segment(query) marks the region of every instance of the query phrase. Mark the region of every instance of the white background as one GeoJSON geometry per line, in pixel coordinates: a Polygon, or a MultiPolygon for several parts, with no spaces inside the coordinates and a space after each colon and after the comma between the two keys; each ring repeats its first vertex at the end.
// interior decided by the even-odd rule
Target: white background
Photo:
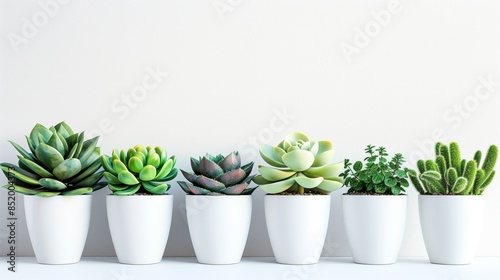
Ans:
{"type": "MultiPolygon", "coordinates": [[[[314,139],[329,139],[335,144],[337,160],[363,158],[363,149],[368,144],[387,146],[390,153],[401,152],[408,158],[412,167],[415,158],[432,155],[432,143],[436,140],[460,142],[464,155],[471,157],[476,149],[486,150],[491,143],[500,144],[500,134],[497,124],[500,114],[500,3],[496,1],[402,1],[393,3],[391,15],[382,25],[374,20],[379,11],[388,9],[390,1],[300,1],[230,0],[212,1],[49,1],[10,1],[0,0],[0,113],[2,117],[0,136],[0,162],[17,162],[15,151],[6,140],[12,140],[25,146],[24,137],[37,122],[49,126],[63,120],[79,131],[102,135],[100,143],[103,153],[110,153],[113,147],[124,149],[138,144],[162,146],[178,157],[178,168],[189,169],[189,158],[209,153],[228,153],[239,148],[245,162],[263,163],[254,146],[264,143],[276,144],[290,131],[303,131],[314,139]],[[159,76],[154,88],[141,93],[140,88],[152,71],[168,72],[168,77],[159,76]],[[355,48],[355,53],[346,56],[341,46],[355,48]],[[481,84],[481,79],[494,81],[489,90],[481,84]],[[361,32],[366,33],[370,35],[363,42],[361,32]],[[56,3],[48,8],[42,3],[56,3]],[[462,114],[457,111],[459,106],[464,107],[462,114]]],[[[500,256],[500,178],[485,191],[487,205],[478,256],[500,256]]],[[[105,189],[94,194],[92,220],[84,256],[114,256],[105,211],[105,195],[110,192],[105,189]]],[[[171,192],[175,197],[174,218],[165,256],[194,256],[183,209],[184,194],[174,180],[171,192]]],[[[263,211],[263,190],[254,193],[253,219],[244,256],[272,256],[263,211]]],[[[332,194],[331,218],[324,256],[346,256],[350,254],[341,218],[340,199],[343,189],[332,194]]],[[[400,254],[404,256],[426,256],[418,220],[417,193],[409,187],[410,202],[406,232],[400,254]]],[[[19,224],[17,230],[18,255],[33,255],[25,223],[22,200],[19,195],[17,213],[19,224]]],[[[6,254],[6,200],[7,191],[0,191],[0,255],[6,254]]]]}

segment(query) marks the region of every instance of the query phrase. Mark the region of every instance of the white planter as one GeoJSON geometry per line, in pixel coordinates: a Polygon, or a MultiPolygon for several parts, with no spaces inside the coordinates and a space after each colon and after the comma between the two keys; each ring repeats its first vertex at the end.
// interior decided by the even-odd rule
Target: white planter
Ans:
{"type": "Polygon", "coordinates": [[[381,196],[377,195],[342,195],[342,204],[344,223],[349,244],[352,254],[355,263],[368,264],[392,264],[396,262],[405,231],[407,211],[407,195],[401,195],[395,196],[385,195],[381,196]]]}
{"type": "Polygon", "coordinates": [[[419,195],[419,210],[421,227],[426,249],[431,263],[444,264],[470,264],[474,258],[481,230],[484,213],[484,196],[466,195],[468,196],[454,195],[419,195]]]}
{"type": "Polygon", "coordinates": [[[122,196],[108,195],[106,199],[108,222],[113,243],[119,262],[127,264],[152,264],[161,262],[167,242],[170,230],[172,216],[173,202],[173,195],[142,195],[122,196]]]}
{"type": "Polygon", "coordinates": [[[79,262],[85,245],[90,221],[92,197],[90,195],[68,196],[43,197],[24,195],[24,202],[25,212],[28,231],[37,261],[42,264],[69,264],[79,262]]]}
{"type": "Polygon", "coordinates": [[[252,199],[251,195],[235,195],[217,196],[195,195],[186,195],[186,212],[190,235],[197,259],[199,263],[208,264],[232,264],[240,262],[246,243],[250,226],[252,210],[252,199]]]}
{"type": "Polygon", "coordinates": [[[277,263],[300,265],[307,264],[313,264],[318,262],[321,254],[326,236],[329,220],[331,195],[265,195],[265,214],[269,237],[277,263]]]}

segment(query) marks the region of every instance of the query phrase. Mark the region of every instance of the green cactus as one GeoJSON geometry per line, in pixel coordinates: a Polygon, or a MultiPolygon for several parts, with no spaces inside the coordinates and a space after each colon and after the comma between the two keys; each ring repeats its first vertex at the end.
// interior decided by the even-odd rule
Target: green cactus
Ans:
{"type": "Polygon", "coordinates": [[[199,160],[191,157],[191,165],[193,173],[188,172],[181,170],[184,176],[189,182],[178,181],[179,186],[188,194],[193,195],[251,195],[256,188],[247,188],[254,176],[249,176],[253,167],[253,162],[241,166],[241,159],[239,153],[235,151],[224,157],[220,154],[215,157],[209,154],[203,157],[199,157],[199,160]]]}
{"type": "Polygon", "coordinates": [[[100,181],[103,176],[103,171],[98,171],[101,166],[100,153],[100,147],[97,148],[98,136],[85,141],[84,132],[75,133],[64,121],[54,126],[47,128],[37,123],[26,138],[30,152],[14,142],[9,141],[19,153],[18,157],[19,161],[17,166],[9,163],[1,163],[0,167],[10,183],[2,187],[7,188],[13,188],[16,192],[27,195],[35,195],[45,197],[50,197],[58,195],[81,195],[90,193],[104,187],[105,183],[100,181]]]}
{"type": "Polygon", "coordinates": [[[175,167],[176,161],[176,157],[172,156],[168,159],[166,150],[159,147],[152,148],[151,146],[144,147],[137,144],[136,146],[127,150],[128,151],[114,149],[111,156],[103,155],[101,158],[103,166],[105,170],[104,175],[110,189],[114,195],[123,196],[138,194],[151,194],[158,195],[165,194],[171,186],[165,182],[169,181],[176,177],[178,171],[175,167]]]}
{"type": "Polygon", "coordinates": [[[284,140],[277,146],[263,145],[260,148],[260,154],[266,163],[272,166],[259,166],[258,170],[260,174],[252,180],[261,187],[266,192],[270,194],[282,193],[283,192],[301,194],[307,192],[327,194],[342,187],[343,183],[343,179],[339,176],[344,167],[344,161],[331,164],[330,163],[334,155],[333,144],[329,141],[312,141],[304,134],[297,131],[286,136],[284,140]]]}
{"type": "Polygon", "coordinates": [[[490,184],[494,177],[495,173],[494,168],[498,154],[498,149],[496,145],[491,145],[488,150],[482,166],[480,167],[482,152],[478,150],[474,155],[472,160],[461,159],[459,145],[454,141],[448,146],[439,142],[435,145],[436,157],[435,161],[431,160],[418,160],[417,165],[420,175],[414,170],[410,170],[408,174],[412,183],[420,194],[444,194],[467,195],[479,195],[483,193],[486,187],[490,184]]]}

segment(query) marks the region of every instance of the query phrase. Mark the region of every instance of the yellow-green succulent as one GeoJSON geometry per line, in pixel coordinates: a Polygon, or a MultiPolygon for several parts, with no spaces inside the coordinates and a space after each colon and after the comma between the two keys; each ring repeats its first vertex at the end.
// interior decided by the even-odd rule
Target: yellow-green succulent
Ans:
{"type": "Polygon", "coordinates": [[[265,144],[260,147],[260,154],[265,162],[272,166],[265,166],[259,165],[258,170],[260,174],[252,180],[261,187],[266,193],[273,194],[285,192],[303,194],[308,192],[328,194],[333,191],[341,188],[343,184],[343,179],[339,176],[344,167],[344,162],[330,163],[334,155],[333,144],[329,141],[314,141],[309,139],[305,134],[299,132],[295,132],[288,135],[276,146],[267,145],[265,144]]]}

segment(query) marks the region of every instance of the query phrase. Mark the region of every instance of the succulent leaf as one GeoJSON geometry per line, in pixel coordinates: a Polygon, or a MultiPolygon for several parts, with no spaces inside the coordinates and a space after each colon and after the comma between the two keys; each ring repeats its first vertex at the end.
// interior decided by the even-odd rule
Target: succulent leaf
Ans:
{"type": "Polygon", "coordinates": [[[241,159],[239,153],[237,152],[233,152],[221,160],[218,164],[223,170],[225,172],[231,171],[236,169],[240,168],[241,163],[241,159]]]}
{"type": "Polygon", "coordinates": [[[155,166],[151,165],[146,165],[140,172],[139,177],[141,181],[150,181],[152,180],[156,177],[157,173],[155,166]]]}
{"type": "Polygon", "coordinates": [[[77,159],[74,158],[65,160],[60,164],[54,168],[53,173],[59,180],[65,180],[70,178],[76,175],[80,172],[82,167],[80,161],[77,159]]]}
{"type": "Polygon", "coordinates": [[[296,171],[288,170],[277,169],[275,168],[264,166],[259,166],[258,170],[262,177],[269,181],[277,181],[289,178],[297,173],[296,171]]]}
{"type": "Polygon", "coordinates": [[[35,153],[38,160],[42,163],[44,167],[51,171],[61,163],[65,160],[64,159],[62,155],[54,148],[44,143],[40,143],[35,150],[35,153]]]}
{"type": "Polygon", "coordinates": [[[274,147],[269,145],[263,144],[260,148],[259,150],[260,154],[264,161],[272,166],[279,167],[288,167],[283,163],[282,158],[275,158],[275,156],[274,147]]]}
{"type": "Polygon", "coordinates": [[[49,178],[43,178],[39,180],[39,184],[43,187],[51,191],[59,191],[67,188],[67,186],[63,183],[62,182],[55,179],[49,178]]]}
{"type": "Polygon", "coordinates": [[[314,188],[321,184],[323,181],[324,180],[323,177],[310,178],[302,174],[300,174],[294,178],[297,184],[305,188],[310,189],[314,188]]]}
{"type": "Polygon", "coordinates": [[[199,166],[200,170],[200,174],[204,175],[210,178],[214,178],[218,177],[224,173],[224,170],[216,163],[206,157],[204,157],[200,160],[200,164],[199,166]]]}
{"type": "Polygon", "coordinates": [[[282,158],[282,159],[285,165],[289,168],[295,171],[304,171],[310,168],[315,160],[314,156],[311,152],[303,150],[295,150],[285,154],[282,158]]]}

